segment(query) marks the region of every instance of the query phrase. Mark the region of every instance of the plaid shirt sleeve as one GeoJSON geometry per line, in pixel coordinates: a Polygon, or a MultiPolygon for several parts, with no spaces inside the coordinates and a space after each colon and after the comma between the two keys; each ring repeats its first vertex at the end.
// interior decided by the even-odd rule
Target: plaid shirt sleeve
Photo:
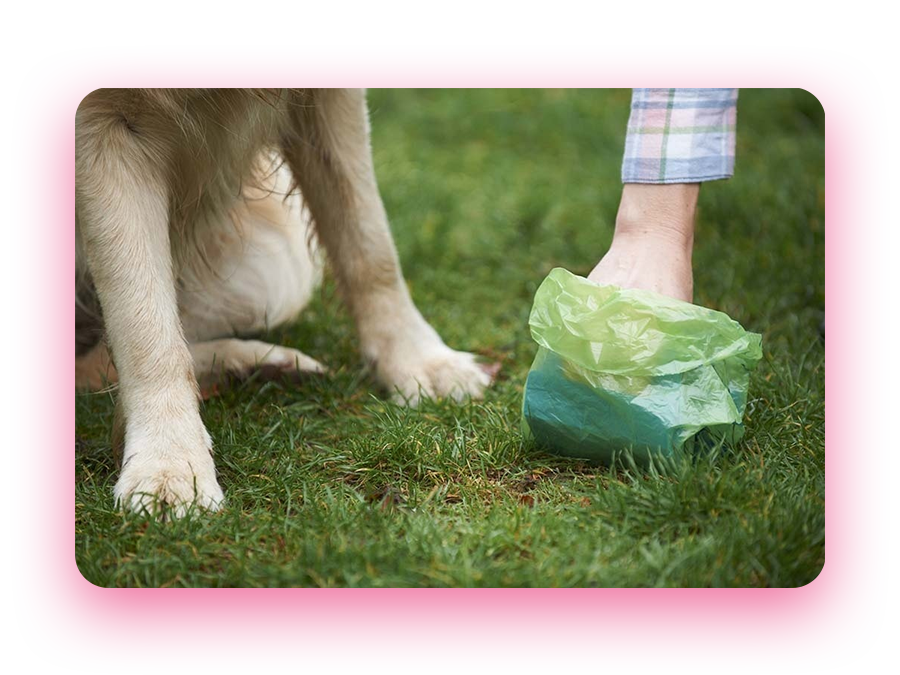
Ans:
{"type": "Polygon", "coordinates": [[[688,183],[708,181],[731,177],[734,171],[737,89],[634,89],[627,131],[625,152],[622,168],[622,183],[688,183]]]}

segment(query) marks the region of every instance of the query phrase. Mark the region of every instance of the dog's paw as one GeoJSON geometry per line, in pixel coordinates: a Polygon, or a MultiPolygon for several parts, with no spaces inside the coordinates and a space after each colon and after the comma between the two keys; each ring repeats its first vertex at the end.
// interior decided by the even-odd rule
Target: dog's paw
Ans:
{"type": "Polygon", "coordinates": [[[234,340],[241,346],[240,357],[234,362],[233,367],[237,373],[249,372],[257,368],[264,370],[270,369],[286,374],[314,373],[319,374],[327,372],[325,367],[319,362],[296,349],[266,343],[254,340],[246,340],[240,341],[234,340]]]}
{"type": "Polygon", "coordinates": [[[195,509],[217,511],[223,503],[224,495],[217,481],[209,436],[204,430],[202,434],[203,440],[194,447],[185,447],[183,440],[176,444],[138,442],[134,445],[126,441],[125,458],[121,473],[114,489],[115,502],[122,508],[136,512],[144,512],[153,517],[183,517],[195,509]]]}
{"type": "Polygon", "coordinates": [[[477,362],[475,355],[469,353],[456,351],[442,345],[442,348],[424,355],[401,359],[388,369],[382,369],[382,378],[392,393],[392,399],[397,403],[416,406],[422,398],[438,398],[449,397],[459,402],[467,398],[480,399],[485,389],[489,386],[497,369],[496,365],[487,365],[477,362]]]}
{"type": "Polygon", "coordinates": [[[220,392],[220,387],[228,384],[229,379],[241,380],[256,375],[262,380],[285,379],[289,381],[300,381],[309,374],[322,374],[328,371],[322,364],[298,350],[254,340],[224,339],[192,344],[190,348],[202,397],[208,399],[220,392]]]}
{"type": "Polygon", "coordinates": [[[324,374],[328,372],[324,365],[296,349],[254,341],[246,341],[253,344],[257,352],[257,359],[256,366],[262,373],[264,377],[273,378],[277,376],[285,376],[290,379],[298,379],[309,373],[316,374],[324,374]]]}

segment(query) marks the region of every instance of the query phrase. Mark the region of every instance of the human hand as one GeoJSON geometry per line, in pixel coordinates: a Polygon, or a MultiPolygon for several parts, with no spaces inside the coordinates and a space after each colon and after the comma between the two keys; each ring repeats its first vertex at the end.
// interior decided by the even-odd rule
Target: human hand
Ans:
{"type": "Polygon", "coordinates": [[[605,285],[648,290],[689,302],[693,299],[692,253],[695,215],[699,184],[634,184],[625,184],[617,216],[615,234],[609,250],[588,276],[589,280],[605,285]]]}

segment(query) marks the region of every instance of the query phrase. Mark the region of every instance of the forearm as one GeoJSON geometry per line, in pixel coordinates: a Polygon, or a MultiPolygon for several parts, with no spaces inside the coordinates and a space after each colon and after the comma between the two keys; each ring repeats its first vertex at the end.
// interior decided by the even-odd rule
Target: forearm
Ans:
{"type": "Polygon", "coordinates": [[[624,185],[616,221],[615,237],[652,237],[665,239],[671,243],[691,247],[693,243],[694,221],[700,186],[700,183],[681,183],[679,184],[628,184],[624,185]]]}
{"type": "Polygon", "coordinates": [[[701,182],[731,177],[734,168],[737,89],[634,89],[622,168],[623,188],[612,246],[587,277],[597,283],[648,290],[691,302],[693,295],[692,255],[696,206],[701,182]]]}

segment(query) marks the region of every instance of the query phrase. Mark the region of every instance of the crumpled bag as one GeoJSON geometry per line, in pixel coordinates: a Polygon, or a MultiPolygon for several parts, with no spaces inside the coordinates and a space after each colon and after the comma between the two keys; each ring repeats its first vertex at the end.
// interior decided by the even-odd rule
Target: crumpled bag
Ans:
{"type": "Polygon", "coordinates": [[[638,463],[647,463],[654,456],[670,457],[723,441],[733,443],[742,436],[750,373],[762,356],[761,335],[747,332],[726,314],[646,291],[599,285],[558,267],[549,274],[536,293],[529,321],[532,336],[540,347],[526,380],[523,404],[523,431],[539,446],[553,453],[609,463],[627,449],[638,463]]]}

